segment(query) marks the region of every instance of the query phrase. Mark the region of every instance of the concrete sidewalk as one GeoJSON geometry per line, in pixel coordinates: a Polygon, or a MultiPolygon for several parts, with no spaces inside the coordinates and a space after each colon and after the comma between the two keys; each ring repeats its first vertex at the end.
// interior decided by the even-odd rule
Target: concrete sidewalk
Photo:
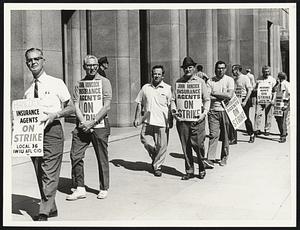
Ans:
{"type": "MultiPolygon", "coordinates": [[[[294,194],[291,186],[292,180],[291,173],[291,155],[289,141],[283,144],[278,143],[279,138],[276,124],[273,120],[271,135],[267,137],[263,135],[257,138],[254,144],[247,143],[249,137],[242,132],[238,132],[238,144],[230,147],[230,157],[228,163],[225,167],[217,166],[211,170],[207,170],[207,174],[204,180],[196,178],[186,181],[179,180],[184,172],[184,161],[180,143],[176,129],[171,129],[167,158],[162,170],[164,175],[159,178],[153,176],[149,157],[139,140],[140,128],[112,128],[109,147],[110,171],[110,188],[108,197],[102,201],[96,198],[99,188],[98,170],[93,148],[89,148],[86,152],[85,161],[85,184],[87,188],[87,198],[75,201],[65,201],[66,195],[71,193],[71,164],[69,155],[71,131],[75,125],[66,123],[65,130],[66,138],[64,155],[56,201],[59,213],[58,217],[52,218],[46,223],[33,222],[32,217],[38,213],[38,203],[40,197],[31,161],[15,162],[12,168],[12,213],[11,217],[14,225],[27,225],[40,226],[44,225],[69,226],[239,226],[290,226],[295,220],[293,209],[294,194]]],[[[219,142],[218,153],[221,145],[219,142]]],[[[197,174],[197,165],[195,170],[197,174]]]]}

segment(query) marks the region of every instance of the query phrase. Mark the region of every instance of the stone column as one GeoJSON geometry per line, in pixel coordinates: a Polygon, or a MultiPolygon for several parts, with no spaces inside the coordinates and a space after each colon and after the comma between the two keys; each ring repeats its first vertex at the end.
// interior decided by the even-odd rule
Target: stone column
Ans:
{"type": "Polygon", "coordinates": [[[12,11],[11,16],[11,49],[12,53],[11,60],[14,65],[11,69],[11,73],[12,85],[11,89],[12,99],[22,98],[25,91],[28,87],[32,78],[32,76],[25,63],[25,58],[24,54],[27,49],[33,47],[42,49],[46,60],[45,69],[48,74],[63,79],[62,44],[61,36],[62,38],[61,25],[61,16],[60,11],[53,11],[25,10],[23,11],[12,11]]]}
{"type": "Polygon", "coordinates": [[[130,56],[129,51],[129,35],[128,30],[129,26],[128,21],[128,11],[119,10],[121,11],[117,11],[117,38],[116,36],[117,44],[117,55],[116,59],[117,63],[117,80],[118,84],[117,91],[118,102],[117,109],[117,116],[118,126],[129,126],[131,120],[130,117],[130,83],[129,60],[130,56]]]}
{"type": "Polygon", "coordinates": [[[81,54],[81,24],[80,17],[81,11],[75,11],[72,16],[70,23],[70,54],[69,59],[70,57],[70,63],[69,67],[71,68],[70,72],[69,77],[72,81],[70,86],[69,84],[69,90],[72,92],[77,81],[78,81],[85,75],[82,75],[82,67],[83,61],[82,63],[83,58],[81,54]]]}
{"type": "Polygon", "coordinates": [[[239,57],[240,57],[239,52],[239,39],[237,16],[237,10],[233,10],[221,9],[223,10],[218,10],[218,51],[219,56],[218,59],[224,61],[228,64],[227,66],[227,70],[226,74],[231,76],[231,68],[232,64],[238,63],[240,62],[239,57]]]}
{"type": "Polygon", "coordinates": [[[154,65],[159,64],[163,65],[166,69],[165,82],[169,84],[173,84],[181,76],[180,67],[181,63],[186,54],[186,10],[149,10],[149,24],[150,22],[149,31],[150,36],[149,43],[150,41],[149,48],[150,66],[152,67],[154,65]]]}

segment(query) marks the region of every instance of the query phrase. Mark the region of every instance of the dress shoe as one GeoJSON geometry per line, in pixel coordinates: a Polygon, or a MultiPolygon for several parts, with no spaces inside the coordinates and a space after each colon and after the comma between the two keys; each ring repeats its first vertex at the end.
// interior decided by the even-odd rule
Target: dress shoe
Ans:
{"type": "Polygon", "coordinates": [[[232,145],[237,144],[237,140],[235,139],[236,140],[231,140],[229,143],[229,145],[232,145]]]}
{"type": "Polygon", "coordinates": [[[221,160],[219,164],[221,166],[225,166],[227,163],[227,158],[225,155],[221,160]]]}
{"type": "Polygon", "coordinates": [[[163,176],[162,175],[162,172],[159,170],[155,170],[154,172],[154,176],[159,177],[163,176]]]}
{"type": "Polygon", "coordinates": [[[182,180],[188,180],[194,177],[194,174],[190,173],[188,173],[184,175],[181,179],[182,180]]]}
{"type": "Polygon", "coordinates": [[[39,214],[39,215],[34,217],[33,220],[36,221],[48,221],[48,216],[44,214],[39,214]]]}
{"type": "Polygon", "coordinates": [[[261,135],[261,131],[260,130],[256,130],[255,132],[254,130],[254,133],[256,136],[261,135]]]}
{"type": "Polygon", "coordinates": [[[205,160],[203,161],[205,168],[209,169],[213,169],[214,167],[214,162],[210,160],[205,160]]]}
{"type": "Polygon", "coordinates": [[[249,143],[254,143],[255,139],[255,135],[253,133],[251,136],[250,134],[250,138],[248,142],[249,143]]]}
{"type": "Polygon", "coordinates": [[[271,134],[267,131],[265,131],[264,134],[265,136],[269,136],[271,134]]]}
{"type": "Polygon", "coordinates": [[[206,175],[206,171],[200,171],[199,174],[199,179],[204,179],[205,175],[206,175]]]}
{"type": "Polygon", "coordinates": [[[286,141],[286,137],[284,136],[285,137],[280,137],[279,143],[285,143],[286,141]]]}
{"type": "Polygon", "coordinates": [[[57,217],[58,215],[57,209],[56,211],[54,211],[50,212],[48,218],[57,217]]]}

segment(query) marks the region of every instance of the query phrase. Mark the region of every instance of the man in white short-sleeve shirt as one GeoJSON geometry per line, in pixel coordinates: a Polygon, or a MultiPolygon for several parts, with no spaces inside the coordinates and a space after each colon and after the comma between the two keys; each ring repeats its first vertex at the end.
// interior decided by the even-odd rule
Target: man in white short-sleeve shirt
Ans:
{"type": "Polygon", "coordinates": [[[57,208],[55,201],[55,196],[58,185],[63,153],[63,148],[64,138],[62,125],[59,118],[69,115],[74,112],[74,108],[70,99],[70,95],[66,86],[62,80],[46,74],[44,70],[44,65],[45,61],[42,50],[36,48],[32,48],[27,50],[25,54],[27,67],[31,72],[34,78],[29,88],[24,94],[24,98],[28,99],[33,98],[40,98],[41,100],[43,114],[41,121],[45,123],[43,147],[44,157],[32,157],[41,196],[41,201],[38,216],[34,217],[34,220],[41,221],[47,221],[49,217],[54,217],[58,215],[57,208]]]}
{"type": "Polygon", "coordinates": [[[135,101],[137,104],[134,122],[134,126],[136,127],[142,124],[141,137],[140,135],[141,141],[148,152],[152,160],[152,166],[154,173],[154,175],[160,177],[162,174],[161,168],[165,160],[166,156],[168,142],[169,128],[172,128],[172,121],[169,125],[170,115],[170,106],[172,95],[171,86],[163,82],[164,76],[164,67],[160,65],[152,66],[152,82],[144,85],[140,91],[135,101]],[[142,107],[144,111],[143,118],[141,115],[142,107]]]}
{"type": "Polygon", "coordinates": [[[226,113],[225,109],[223,108],[222,101],[231,99],[233,95],[234,91],[234,80],[229,76],[225,74],[226,70],[226,63],[222,61],[218,61],[215,65],[215,75],[212,79],[208,81],[208,90],[210,94],[211,102],[210,110],[208,114],[209,127],[210,131],[209,138],[209,145],[207,157],[208,159],[206,162],[209,168],[213,168],[216,161],[216,152],[219,138],[222,140],[221,161],[218,161],[221,166],[226,165],[229,153],[229,145],[228,134],[229,126],[230,122],[226,113]]]}

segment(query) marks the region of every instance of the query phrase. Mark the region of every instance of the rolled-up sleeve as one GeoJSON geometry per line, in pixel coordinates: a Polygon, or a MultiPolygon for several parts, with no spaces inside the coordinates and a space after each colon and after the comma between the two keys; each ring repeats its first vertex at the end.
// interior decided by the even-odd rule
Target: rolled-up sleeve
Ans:
{"type": "Polygon", "coordinates": [[[204,111],[207,111],[208,113],[210,106],[210,97],[209,93],[208,88],[203,80],[201,78],[201,86],[202,96],[204,111]]]}
{"type": "Polygon", "coordinates": [[[104,103],[106,101],[111,101],[112,99],[112,89],[110,81],[106,78],[102,78],[102,87],[103,99],[104,103]]]}

